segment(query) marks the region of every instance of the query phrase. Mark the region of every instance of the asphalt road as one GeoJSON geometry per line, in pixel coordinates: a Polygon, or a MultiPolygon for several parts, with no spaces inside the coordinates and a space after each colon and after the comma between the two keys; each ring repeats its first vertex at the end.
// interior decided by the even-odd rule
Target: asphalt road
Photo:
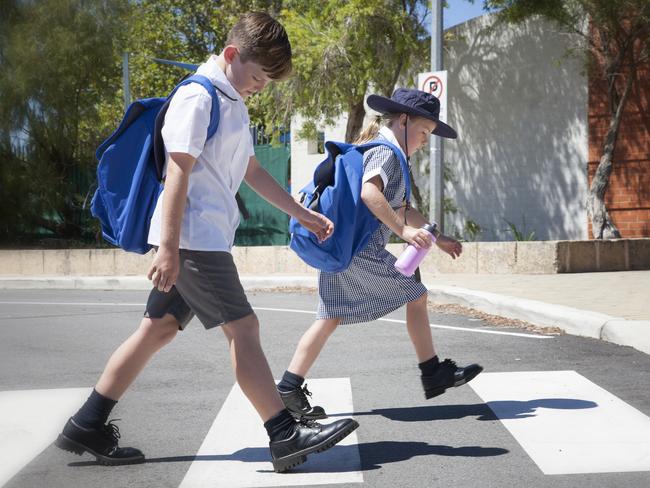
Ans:
{"type": "MultiPolygon", "coordinates": [[[[470,384],[453,390],[429,402],[423,398],[415,358],[403,321],[404,309],[387,316],[391,320],[340,327],[332,337],[311,372],[310,378],[349,378],[354,412],[333,412],[333,418],[353,415],[362,426],[356,431],[360,479],[330,486],[415,487],[591,487],[650,487],[650,470],[598,473],[596,468],[580,474],[547,474],[540,467],[539,459],[522,446],[526,441],[507,428],[508,421],[546,415],[547,411],[571,414],[588,407],[586,399],[560,404],[545,399],[523,402],[504,397],[488,405],[470,384]],[[500,406],[509,407],[509,417],[494,411],[500,406]]],[[[197,320],[155,357],[114,411],[122,433],[121,444],[139,447],[147,454],[147,464],[112,468],[97,465],[89,455],[78,457],[50,445],[26,459],[18,472],[4,485],[11,488],[55,487],[179,487],[193,462],[218,469],[219,457],[197,459],[197,452],[235,384],[224,337],[219,330],[205,331],[197,320]]],[[[28,415],[46,416],[54,407],[46,395],[59,389],[92,388],[112,351],[138,326],[147,294],[143,292],[89,291],[4,290],[0,292],[0,395],[0,409],[7,418],[4,425],[36,425],[28,415]],[[10,391],[44,390],[32,413],[12,411],[10,391]]],[[[492,378],[514,378],[505,373],[525,373],[574,371],[640,413],[641,430],[650,413],[650,357],[633,349],[591,339],[568,336],[539,339],[520,329],[489,326],[481,321],[457,315],[431,314],[431,323],[449,327],[433,329],[439,354],[463,364],[477,362],[485,366],[484,374],[503,373],[492,378]]],[[[263,345],[275,376],[279,378],[286,367],[301,334],[312,321],[317,299],[312,293],[249,293],[262,325],[263,345]]],[[[640,466],[648,466],[647,444],[639,446],[640,466]]],[[[3,446],[0,438],[0,453],[19,452],[23,444],[3,446]]],[[[621,414],[614,414],[601,427],[614,428],[621,414]]],[[[622,448],[617,441],[608,446],[614,452],[622,448]]],[[[313,389],[313,403],[318,403],[319,391],[313,389]]],[[[328,466],[324,474],[336,472],[337,466],[328,466]]],[[[262,449],[255,456],[263,461],[266,454],[262,449]]],[[[547,443],[555,442],[551,430],[547,443]]]]}

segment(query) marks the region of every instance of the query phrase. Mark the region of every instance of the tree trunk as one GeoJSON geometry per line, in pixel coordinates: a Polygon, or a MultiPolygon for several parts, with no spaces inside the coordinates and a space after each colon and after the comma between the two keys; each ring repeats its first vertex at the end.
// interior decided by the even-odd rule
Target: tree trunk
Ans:
{"type": "Polygon", "coordinates": [[[350,143],[356,139],[360,132],[361,132],[365,115],[364,99],[363,98],[358,102],[353,104],[348,111],[348,117],[346,129],[345,142],[350,143]]]}
{"type": "Polygon", "coordinates": [[[618,99],[614,80],[610,81],[609,96],[613,110],[612,116],[603,147],[602,154],[587,197],[587,212],[592,224],[592,234],[595,239],[612,239],[621,237],[620,233],[611,219],[606,206],[604,199],[613,167],[613,154],[615,150],[623,111],[630,93],[634,75],[633,69],[628,74],[628,78],[622,96],[618,99]]]}

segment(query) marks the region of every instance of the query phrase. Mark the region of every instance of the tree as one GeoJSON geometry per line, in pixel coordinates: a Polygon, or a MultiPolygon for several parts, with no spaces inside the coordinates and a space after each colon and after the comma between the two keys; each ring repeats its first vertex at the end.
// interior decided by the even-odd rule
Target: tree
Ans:
{"type": "Polygon", "coordinates": [[[485,7],[501,8],[500,17],[509,22],[520,22],[532,16],[541,16],[554,22],[564,30],[579,35],[584,41],[581,51],[586,55],[593,73],[600,77],[607,87],[608,110],[610,118],[609,125],[601,151],[600,161],[590,187],[587,199],[587,211],[592,224],[593,237],[597,239],[619,238],[620,234],[610,217],[604,200],[614,163],[613,159],[621,123],[629,97],[638,69],[649,60],[650,12],[650,0],[485,0],[485,7]]]}
{"type": "Polygon", "coordinates": [[[397,81],[423,58],[428,60],[428,55],[418,58],[418,53],[428,53],[428,38],[423,23],[428,11],[428,0],[362,0],[313,2],[309,0],[286,0],[282,13],[282,18],[291,40],[294,53],[294,74],[287,83],[278,87],[280,92],[271,93],[281,108],[275,116],[286,119],[297,111],[313,123],[322,118],[328,123],[343,113],[347,114],[346,142],[352,141],[359,133],[365,116],[364,97],[370,89],[387,96],[391,95],[397,81]]]}
{"type": "MultiPolygon", "coordinates": [[[[134,3],[134,15],[128,43],[128,51],[132,54],[130,66],[133,97],[138,98],[156,96],[162,96],[170,91],[180,79],[189,72],[180,68],[155,63],[151,58],[160,58],[196,64],[202,64],[211,53],[219,53],[224,46],[228,32],[242,14],[251,11],[265,11],[274,16],[278,15],[282,5],[282,0],[226,0],[216,4],[211,0],[139,0],[134,3]]],[[[247,102],[252,122],[258,126],[265,118],[266,110],[272,108],[257,96],[251,103],[247,102]]]]}
{"type": "Polygon", "coordinates": [[[114,98],[116,81],[120,79],[119,57],[123,28],[128,12],[128,0],[42,0],[38,2],[8,1],[2,3],[3,14],[0,26],[0,155],[2,168],[0,172],[3,205],[0,211],[0,240],[15,242],[22,235],[44,229],[61,239],[81,239],[84,233],[82,209],[88,190],[86,179],[94,167],[93,152],[98,143],[99,106],[103,100],[114,98]]]}

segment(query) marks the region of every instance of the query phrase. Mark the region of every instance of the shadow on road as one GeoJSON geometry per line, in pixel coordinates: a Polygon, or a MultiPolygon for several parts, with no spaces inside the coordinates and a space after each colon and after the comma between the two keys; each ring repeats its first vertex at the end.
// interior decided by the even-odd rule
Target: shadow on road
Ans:
{"type": "MultiPolygon", "coordinates": [[[[457,447],[442,445],[432,445],[422,442],[380,441],[355,445],[335,446],[322,455],[338,459],[351,460],[356,454],[357,449],[361,460],[361,471],[379,469],[382,465],[407,460],[417,456],[450,456],[477,457],[496,456],[508,453],[506,449],[495,447],[467,446],[457,447]]],[[[265,447],[253,447],[239,450],[231,454],[215,455],[175,456],[146,459],[145,464],[159,463],[232,461],[251,462],[271,462],[269,449],[265,447]]],[[[292,471],[297,472],[336,472],[359,471],[359,466],[351,462],[340,463],[336,462],[326,463],[318,462],[311,466],[309,462],[292,471]]],[[[76,462],[67,464],[72,467],[97,466],[97,462],[76,462]]],[[[271,472],[271,470],[258,470],[262,472],[271,472]]]]}
{"type": "Polygon", "coordinates": [[[537,409],[543,408],[550,409],[563,409],[568,410],[594,408],[599,405],[592,401],[573,399],[548,398],[525,401],[507,400],[476,404],[446,405],[377,409],[365,412],[354,412],[330,414],[330,417],[343,417],[371,415],[380,415],[394,421],[413,422],[458,419],[469,417],[475,417],[480,421],[491,420],[518,419],[536,416],[537,409]]]}

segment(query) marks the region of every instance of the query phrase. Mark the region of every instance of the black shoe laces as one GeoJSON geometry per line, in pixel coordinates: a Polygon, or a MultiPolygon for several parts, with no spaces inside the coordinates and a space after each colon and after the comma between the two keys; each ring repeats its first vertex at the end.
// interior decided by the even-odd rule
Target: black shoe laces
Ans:
{"type": "Polygon", "coordinates": [[[442,364],[443,365],[445,365],[454,369],[458,369],[455,361],[454,361],[450,359],[445,359],[442,364]]]}
{"type": "Polygon", "coordinates": [[[104,427],[104,431],[110,438],[116,442],[121,436],[118,426],[114,422],[120,421],[122,419],[111,419],[104,427]]]}
{"type": "Polygon", "coordinates": [[[305,404],[307,408],[311,408],[310,403],[307,397],[311,397],[312,393],[307,389],[307,384],[305,384],[302,388],[298,390],[299,395],[301,400],[305,404]]]}
{"type": "Polygon", "coordinates": [[[318,427],[321,425],[315,420],[311,419],[307,419],[303,417],[302,416],[298,422],[298,423],[305,426],[311,428],[318,427]]]}

